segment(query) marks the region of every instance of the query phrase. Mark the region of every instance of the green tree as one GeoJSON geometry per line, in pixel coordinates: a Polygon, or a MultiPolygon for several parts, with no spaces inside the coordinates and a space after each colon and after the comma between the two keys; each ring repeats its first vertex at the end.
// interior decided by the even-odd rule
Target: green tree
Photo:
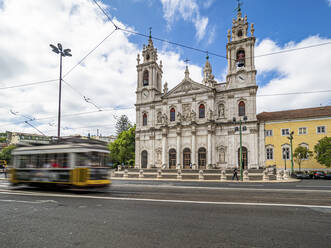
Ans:
{"type": "Polygon", "coordinates": [[[117,120],[115,128],[116,128],[116,135],[118,136],[124,131],[125,131],[129,130],[132,126],[132,125],[127,116],[125,115],[121,115],[119,119],[117,120]]]}
{"type": "Polygon", "coordinates": [[[313,152],[309,150],[306,147],[302,146],[299,145],[295,150],[293,156],[297,163],[298,163],[299,167],[299,171],[301,171],[301,164],[303,160],[307,160],[309,157],[313,155],[313,152]]]}
{"type": "Polygon", "coordinates": [[[7,162],[8,165],[11,161],[12,156],[11,153],[14,148],[16,148],[16,146],[14,145],[10,145],[6,147],[1,150],[0,155],[0,160],[6,160],[7,162]]]}
{"type": "Polygon", "coordinates": [[[135,125],[126,131],[122,131],[119,135],[117,139],[113,142],[109,144],[110,154],[110,158],[113,163],[117,165],[120,164],[124,163],[126,165],[134,165],[135,153],[135,125]]]}
{"type": "Polygon", "coordinates": [[[325,137],[321,139],[320,139],[316,145],[314,147],[314,151],[316,154],[316,159],[320,164],[324,165],[329,168],[331,165],[331,137],[325,137]]]}

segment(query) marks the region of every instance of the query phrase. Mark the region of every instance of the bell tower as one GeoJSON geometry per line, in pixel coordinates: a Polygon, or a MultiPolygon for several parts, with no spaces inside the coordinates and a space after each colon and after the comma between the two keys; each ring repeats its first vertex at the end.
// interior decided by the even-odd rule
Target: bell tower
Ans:
{"type": "Polygon", "coordinates": [[[151,34],[151,29],[148,42],[148,46],[144,45],[142,53],[143,60],[140,64],[140,54],[137,55],[137,92],[136,90],[137,98],[137,103],[149,102],[155,100],[155,95],[161,94],[162,90],[162,60],[158,65],[157,60],[158,56],[157,53],[157,49],[154,47],[151,34]]]}
{"type": "Polygon", "coordinates": [[[254,52],[255,42],[254,31],[255,31],[253,22],[250,26],[250,37],[248,34],[248,30],[249,24],[247,21],[247,16],[242,17],[241,6],[238,2],[237,14],[237,18],[232,20],[232,31],[228,29],[227,39],[228,37],[227,49],[228,71],[227,76],[227,80],[228,88],[236,88],[256,85],[256,72],[254,58],[254,52]]]}

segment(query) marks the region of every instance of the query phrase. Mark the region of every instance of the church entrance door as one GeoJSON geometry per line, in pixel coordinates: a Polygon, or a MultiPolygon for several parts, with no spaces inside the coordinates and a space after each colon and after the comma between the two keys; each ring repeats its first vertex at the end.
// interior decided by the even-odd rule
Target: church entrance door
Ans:
{"type": "MultiPolygon", "coordinates": [[[[242,155],[243,169],[246,170],[248,169],[248,152],[246,147],[242,147],[242,155]]],[[[238,150],[238,166],[240,162],[240,147],[238,150]]]]}
{"type": "Polygon", "coordinates": [[[191,152],[189,148],[185,148],[183,152],[183,168],[189,169],[190,168],[191,160],[191,152]]]}
{"type": "Polygon", "coordinates": [[[174,149],[170,149],[169,152],[169,166],[170,170],[171,168],[175,168],[176,166],[176,150],[174,149]]]}
{"type": "Polygon", "coordinates": [[[141,154],[141,168],[147,168],[148,159],[148,155],[147,151],[143,151],[141,154]]]}

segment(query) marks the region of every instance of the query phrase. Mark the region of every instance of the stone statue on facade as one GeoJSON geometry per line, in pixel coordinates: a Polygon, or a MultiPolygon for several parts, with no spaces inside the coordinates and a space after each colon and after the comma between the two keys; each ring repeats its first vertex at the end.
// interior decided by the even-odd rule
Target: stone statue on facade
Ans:
{"type": "Polygon", "coordinates": [[[190,115],[190,117],[191,121],[195,121],[196,119],[196,114],[194,110],[192,108],[190,115]]]}
{"type": "Polygon", "coordinates": [[[177,118],[178,122],[181,122],[182,120],[182,115],[179,111],[177,114],[177,118]]]}
{"type": "Polygon", "coordinates": [[[167,125],[168,123],[168,116],[164,113],[162,116],[162,123],[163,125],[167,125]]]}
{"type": "Polygon", "coordinates": [[[163,91],[165,95],[168,91],[168,84],[169,83],[165,82],[163,90],[163,91]]]}
{"type": "Polygon", "coordinates": [[[224,117],[224,105],[222,104],[220,104],[218,110],[218,116],[220,117],[224,117]]]}
{"type": "Polygon", "coordinates": [[[208,115],[208,120],[213,120],[213,111],[210,109],[209,108],[208,115]]]}
{"type": "Polygon", "coordinates": [[[157,117],[157,123],[161,124],[162,122],[162,113],[160,112],[158,112],[157,117]]]}

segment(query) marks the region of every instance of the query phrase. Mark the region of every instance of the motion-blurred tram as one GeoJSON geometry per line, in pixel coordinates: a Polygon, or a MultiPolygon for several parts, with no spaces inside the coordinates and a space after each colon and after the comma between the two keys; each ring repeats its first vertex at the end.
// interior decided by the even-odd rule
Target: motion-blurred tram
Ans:
{"type": "Polygon", "coordinates": [[[106,187],[110,185],[111,181],[109,177],[109,170],[107,163],[109,156],[109,150],[106,144],[101,141],[89,139],[74,138],[63,138],[47,145],[37,145],[26,147],[18,147],[12,151],[13,159],[13,165],[10,171],[10,181],[12,185],[18,185],[22,184],[41,187],[48,185],[63,187],[80,188],[106,187]]]}

